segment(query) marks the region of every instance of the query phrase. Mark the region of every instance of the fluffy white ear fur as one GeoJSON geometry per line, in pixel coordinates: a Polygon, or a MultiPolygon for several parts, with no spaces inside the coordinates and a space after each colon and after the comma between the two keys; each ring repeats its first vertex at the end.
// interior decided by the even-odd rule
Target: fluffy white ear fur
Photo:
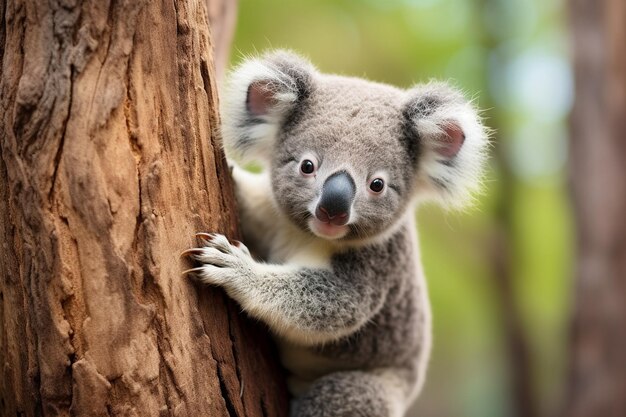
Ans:
{"type": "Polygon", "coordinates": [[[473,194],[480,189],[482,182],[483,168],[486,158],[489,141],[487,129],[483,126],[480,116],[470,101],[466,100],[460,92],[443,83],[433,82],[413,88],[410,92],[411,98],[407,104],[406,114],[419,138],[421,151],[418,163],[418,199],[434,199],[447,206],[462,207],[471,203],[473,194]]]}
{"type": "Polygon", "coordinates": [[[227,154],[245,162],[267,162],[276,135],[281,124],[309,88],[315,69],[310,63],[289,51],[277,51],[258,58],[246,60],[229,75],[222,99],[221,111],[223,116],[222,135],[227,154]]]}

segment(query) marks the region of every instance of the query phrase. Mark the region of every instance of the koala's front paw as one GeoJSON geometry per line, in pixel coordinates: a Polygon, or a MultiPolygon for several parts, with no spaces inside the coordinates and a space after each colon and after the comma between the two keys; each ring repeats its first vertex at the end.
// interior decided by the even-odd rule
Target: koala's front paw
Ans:
{"type": "Polygon", "coordinates": [[[203,246],[198,248],[194,248],[184,251],[182,255],[188,256],[203,265],[193,268],[183,272],[183,274],[192,274],[199,281],[203,283],[224,286],[228,286],[235,280],[243,278],[252,273],[254,261],[245,245],[237,240],[233,245],[225,236],[218,234],[199,233],[195,236],[199,237],[203,246]]]}

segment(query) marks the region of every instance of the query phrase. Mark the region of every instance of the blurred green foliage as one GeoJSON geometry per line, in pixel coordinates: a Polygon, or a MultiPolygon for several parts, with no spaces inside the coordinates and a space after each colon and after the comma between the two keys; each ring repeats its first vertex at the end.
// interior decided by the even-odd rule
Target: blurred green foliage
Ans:
{"type": "Polygon", "coordinates": [[[506,352],[502,299],[495,281],[494,261],[501,232],[507,233],[514,294],[531,351],[533,384],[542,414],[547,414],[558,404],[563,379],[565,335],[570,297],[573,234],[565,184],[565,163],[567,151],[566,117],[572,100],[571,72],[567,56],[564,4],[558,0],[241,0],[238,25],[231,60],[234,65],[245,56],[273,48],[291,48],[307,56],[323,71],[360,76],[405,87],[434,78],[449,80],[472,96],[485,111],[486,123],[494,129],[494,153],[484,192],[475,208],[465,213],[445,212],[438,207],[424,206],[418,213],[421,247],[433,307],[435,344],[426,387],[415,407],[414,415],[465,417],[505,417],[514,416],[511,387],[511,359],[506,352]]]}

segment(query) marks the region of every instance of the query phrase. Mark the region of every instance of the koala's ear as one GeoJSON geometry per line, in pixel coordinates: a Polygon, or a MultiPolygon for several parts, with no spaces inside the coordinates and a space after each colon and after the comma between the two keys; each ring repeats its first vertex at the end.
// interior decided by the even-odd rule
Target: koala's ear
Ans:
{"type": "Polygon", "coordinates": [[[416,158],[418,178],[418,196],[433,197],[447,205],[456,206],[463,206],[471,201],[472,194],[480,188],[488,144],[488,133],[472,104],[458,91],[443,83],[432,82],[415,88],[409,91],[409,98],[404,108],[404,117],[409,129],[409,140],[416,140],[416,158]]]}
{"type": "Polygon", "coordinates": [[[222,130],[224,144],[228,153],[246,161],[255,160],[262,162],[269,159],[273,144],[277,134],[282,125],[310,95],[314,87],[315,68],[307,61],[291,52],[283,51],[276,51],[257,58],[246,60],[230,74],[222,99],[222,130]]]}

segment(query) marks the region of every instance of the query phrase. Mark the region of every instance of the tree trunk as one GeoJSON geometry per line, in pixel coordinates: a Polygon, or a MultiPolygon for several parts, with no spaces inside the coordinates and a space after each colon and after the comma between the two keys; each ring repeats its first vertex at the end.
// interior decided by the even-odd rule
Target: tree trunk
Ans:
{"type": "Polygon", "coordinates": [[[194,232],[219,231],[235,238],[238,234],[231,182],[218,137],[217,96],[206,3],[194,1],[152,2],[148,1],[0,0],[1,87],[0,236],[2,240],[0,303],[0,415],[263,416],[286,416],[286,394],[264,331],[246,321],[221,291],[195,286],[180,273],[190,265],[178,257],[182,250],[194,246],[194,232]]]}
{"type": "Polygon", "coordinates": [[[566,401],[562,415],[569,417],[626,417],[626,138],[626,37],[626,3],[622,0],[570,0],[576,80],[576,101],[571,119],[571,181],[575,216],[578,233],[575,301],[571,331],[570,376],[566,401]]]}
{"type": "Polygon", "coordinates": [[[236,25],[237,5],[237,0],[205,0],[208,12],[208,18],[211,28],[211,32],[214,46],[214,60],[218,83],[222,79],[226,68],[229,56],[231,42],[234,35],[234,30],[236,25]]]}

